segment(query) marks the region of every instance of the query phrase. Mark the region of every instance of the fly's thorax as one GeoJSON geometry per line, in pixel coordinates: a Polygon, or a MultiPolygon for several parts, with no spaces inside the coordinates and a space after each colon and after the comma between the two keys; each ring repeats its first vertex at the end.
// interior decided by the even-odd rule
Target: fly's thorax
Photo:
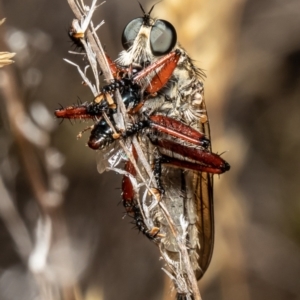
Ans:
{"type": "Polygon", "coordinates": [[[181,55],[177,65],[171,77],[167,83],[159,92],[157,96],[151,97],[148,98],[149,106],[155,107],[155,101],[163,98],[165,101],[157,101],[162,104],[160,106],[156,105],[156,112],[158,112],[182,121],[189,125],[200,122],[200,119],[204,119],[206,112],[204,106],[204,89],[201,77],[204,76],[203,72],[193,64],[193,62],[184,49],[177,45],[175,49],[181,53],[181,55]],[[153,104],[149,103],[153,101],[153,104]]]}
{"type": "Polygon", "coordinates": [[[170,81],[173,84],[169,84],[170,88],[166,90],[166,93],[171,100],[173,104],[174,110],[181,120],[190,125],[200,120],[206,112],[203,105],[204,103],[204,87],[201,78],[202,71],[196,67],[193,63],[191,59],[183,49],[179,47],[182,54],[177,66],[170,81]]]}
{"type": "Polygon", "coordinates": [[[196,122],[203,122],[200,120],[207,120],[206,110],[204,104],[204,90],[203,83],[199,80],[191,80],[188,84],[180,89],[180,97],[178,97],[176,102],[176,106],[182,119],[186,123],[190,125],[196,122]]]}

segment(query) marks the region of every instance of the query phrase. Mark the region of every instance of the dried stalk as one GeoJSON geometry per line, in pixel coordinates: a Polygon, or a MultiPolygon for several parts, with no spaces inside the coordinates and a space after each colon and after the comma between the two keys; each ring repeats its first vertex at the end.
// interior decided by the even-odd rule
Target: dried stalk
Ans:
{"type": "MultiPolygon", "coordinates": [[[[140,169],[132,155],[130,150],[123,141],[117,141],[135,168],[138,176],[143,185],[152,196],[154,205],[150,205],[152,210],[154,206],[158,205],[162,213],[166,219],[173,234],[177,242],[179,251],[182,258],[181,263],[184,265],[175,278],[175,286],[180,286],[176,283],[177,277],[184,281],[184,291],[187,295],[191,294],[195,300],[200,300],[201,298],[196,279],[190,261],[187,248],[184,242],[185,234],[180,235],[168,211],[163,202],[157,196],[149,186],[156,187],[156,182],[154,178],[152,170],[135,136],[132,140],[132,142],[139,156],[139,161],[146,173],[142,173],[140,169]],[[185,273],[187,274],[187,282],[185,282],[186,278],[185,273]]],[[[95,97],[95,90],[99,91],[98,82],[99,84],[98,72],[94,71],[98,68],[92,65],[95,56],[106,81],[109,81],[113,79],[100,41],[96,34],[92,21],[92,15],[96,8],[96,0],[93,0],[91,7],[87,7],[83,2],[79,2],[75,0],[68,0],[69,5],[74,13],[76,18],[73,22],[73,28],[77,30],[76,33],[83,33],[88,42],[81,39],[86,50],[86,54],[91,64],[95,78],[96,89],[91,89],[95,97]]],[[[119,111],[116,116],[115,120],[119,129],[125,129],[128,119],[126,109],[119,92],[117,92],[115,97],[119,111]]],[[[153,224],[149,216],[145,216],[143,208],[145,205],[144,201],[140,202],[139,197],[136,197],[146,224],[153,224]]],[[[170,263],[166,254],[160,243],[158,243],[159,248],[163,257],[167,265],[170,263]]],[[[90,81],[85,76],[78,66],[77,66],[83,79],[91,87],[90,81]]],[[[117,132],[105,114],[104,117],[105,119],[114,132],[117,132]]],[[[141,186],[133,180],[132,183],[137,192],[141,186]]],[[[124,171],[114,168],[107,168],[107,170],[114,170],[124,175],[124,171]]],[[[169,265],[170,269],[175,269],[169,265]]],[[[131,179],[133,177],[128,174],[131,179]]],[[[173,280],[175,276],[171,276],[173,280]]],[[[184,219],[182,223],[184,224],[184,219]]]]}

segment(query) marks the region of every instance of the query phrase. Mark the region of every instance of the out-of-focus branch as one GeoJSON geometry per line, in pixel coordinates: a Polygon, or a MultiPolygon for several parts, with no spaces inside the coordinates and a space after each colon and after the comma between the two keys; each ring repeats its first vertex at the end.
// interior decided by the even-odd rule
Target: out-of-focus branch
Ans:
{"type": "Polygon", "coordinates": [[[22,219],[17,210],[9,193],[4,185],[4,184],[2,179],[0,175],[0,192],[1,196],[0,203],[0,214],[1,218],[4,222],[16,246],[17,251],[25,264],[33,247],[30,235],[22,219]]]}
{"type": "MultiPolygon", "coordinates": [[[[30,238],[23,221],[18,214],[13,202],[0,180],[0,187],[3,191],[1,215],[18,249],[19,254],[26,263],[29,259],[28,269],[33,274],[40,292],[40,296],[44,299],[59,299],[70,300],[75,299],[75,294],[73,286],[73,282],[67,286],[57,275],[52,273],[55,271],[49,263],[48,257],[53,249],[54,242],[63,241],[67,246],[68,235],[64,218],[60,209],[63,198],[63,192],[65,188],[64,182],[64,178],[59,171],[61,164],[59,156],[55,150],[50,147],[50,137],[49,132],[35,125],[27,113],[25,109],[23,98],[20,92],[21,88],[16,78],[15,69],[9,68],[5,68],[0,71],[0,92],[2,96],[4,111],[6,110],[8,123],[11,133],[16,144],[25,170],[27,179],[39,208],[40,216],[36,224],[45,224],[41,226],[37,226],[36,232],[31,234],[34,236],[34,245],[31,245],[30,238]],[[59,177],[62,184],[56,184],[59,177]]],[[[64,263],[64,267],[72,274],[72,269],[68,254],[55,258],[64,263]]]]}
{"type": "MultiPolygon", "coordinates": [[[[32,189],[41,211],[45,214],[48,207],[44,200],[47,191],[45,182],[43,180],[43,175],[33,146],[24,135],[24,129],[28,124],[29,120],[24,107],[22,98],[19,92],[19,87],[17,83],[12,69],[7,69],[2,71],[1,72],[1,86],[0,91],[2,94],[7,113],[9,123],[12,134],[19,149],[19,152],[21,157],[28,177],[28,181],[32,189]]],[[[42,144],[46,144],[49,142],[44,138],[36,142],[42,144]]]]}

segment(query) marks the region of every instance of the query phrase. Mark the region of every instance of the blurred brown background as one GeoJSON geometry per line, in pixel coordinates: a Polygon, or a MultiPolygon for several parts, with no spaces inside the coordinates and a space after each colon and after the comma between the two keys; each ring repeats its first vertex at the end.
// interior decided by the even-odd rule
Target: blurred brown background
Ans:
{"type": "MultiPolygon", "coordinates": [[[[230,172],[216,179],[215,201],[216,231],[215,251],[210,268],[199,285],[204,300],[220,299],[233,300],[244,299],[300,300],[300,157],[300,71],[300,1],[251,0],[205,1],[177,1],[165,0],[155,6],[152,16],[169,20],[176,28],[180,42],[206,73],[206,101],[210,118],[214,151],[220,153],[232,166],[230,172]]],[[[129,218],[122,219],[124,210],[120,202],[121,177],[111,173],[97,174],[95,152],[85,147],[87,135],[77,142],[75,135],[88,124],[78,122],[72,125],[66,121],[61,124],[53,118],[56,128],[51,131],[51,141],[47,148],[56,147],[64,156],[65,162],[62,171],[68,181],[63,210],[72,246],[71,260],[76,278],[84,292],[96,286],[107,300],[169,299],[164,292],[169,286],[164,287],[164,277],[156,247],[141,234],[132,229],[129,218]]],[[[61,60],[66,57],[80,63],[81,59],[67,53],[71,45],[66,32],[73,16],[66,0],[29,0],[25,1],[1,0],[0,5],[0,18],[7,17],[5,25],[0,28],[1,50],[17,52],[14,65],[5,67],[11,69],[26,110],[29,114],[38,103],[43,103],[52,114],[60,102],[63,106],[77,102],[77,96],[84,102],[92,99],[90,91],[81,85],[81,79],[75,68],[61,60]]],[[[22,149],[15,141],[7,115],[5,102],[1,97],[0,140],[0,166],[1,176],[23,220],[32,233],[37,216],[35,197],[30,187],[28,175],[20,158],[22,149]]],[[[33,285],[4,222],[0,221],[0,299],[37,299],[32,290],[33,285]]],[[[94,23],[105,20],[105,24],[97,32],[110,57],[116,58],[121,49],[121,34],[125,24],[142,13],[136,1],[109,0],[96,11],[94,23]]],[[[153,3],[142,0],[142,5],[148,10],[153,3]]]]}

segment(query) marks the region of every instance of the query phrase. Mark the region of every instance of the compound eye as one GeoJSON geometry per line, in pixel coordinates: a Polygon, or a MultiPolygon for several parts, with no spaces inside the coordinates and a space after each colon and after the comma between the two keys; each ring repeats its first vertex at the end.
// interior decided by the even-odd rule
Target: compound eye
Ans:
{"type": "Polygon", "coordinates": [[[160,56],[168,53],[172,50],[175,45],[177,41],[177,36],[176,31],[172,24],[167,21],[163,20],[157,20],[151,30],[150,35],[150,45],[152,53],[156,56],[160,56]]]}
{"type": "Polygon", "coordinates": [[[123,31],[122,36],[122,44],[124,49],[127,50],[131,47],[134,41],[138,34],[143,23],[143,18],[136,18],[127,24],[123,31]]]}

